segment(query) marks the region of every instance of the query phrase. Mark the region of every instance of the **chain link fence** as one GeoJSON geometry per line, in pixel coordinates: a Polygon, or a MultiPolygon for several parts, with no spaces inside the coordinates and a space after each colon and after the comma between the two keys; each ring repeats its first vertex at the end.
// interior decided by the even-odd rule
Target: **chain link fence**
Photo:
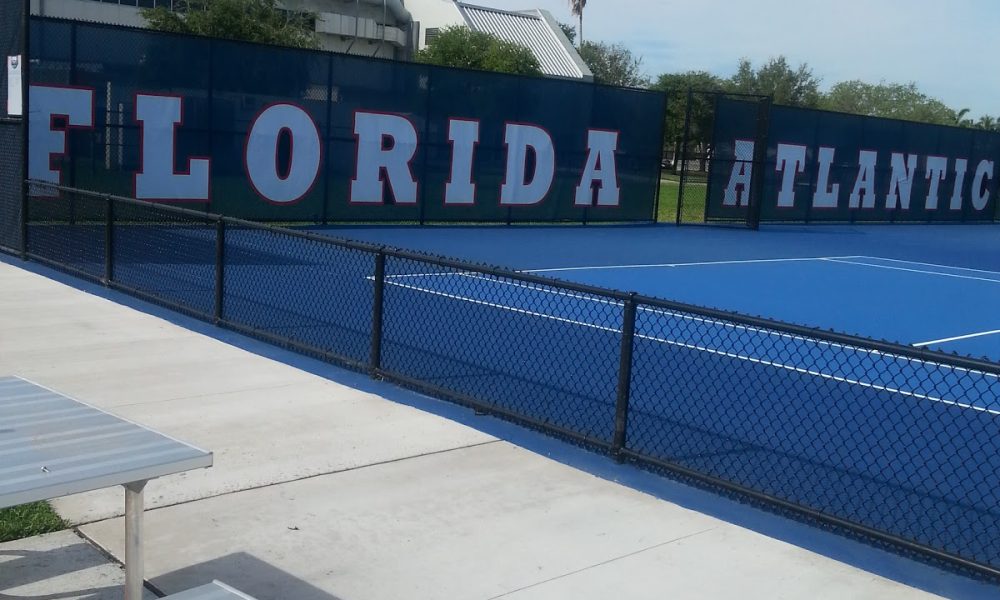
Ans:
{"type": "Polygon", "coordinates": [[[32,215],[44,209],[47,219],[30,223],[29,257],[232,329],[538,429],[627,460],[826,526],[982,576],[1000,578],[1000,365],[580,285],[406,251],[331,239],[317,234],[39,183],[37,190],[59,198],[33,198],[32,215]]]}
{"type": "Polygon", "coordinates": [[[22,246],[21,231],[22,189],[19,182],[23,181],[23,129],[20,121],[0,119],[0,248],[10,251],[20,250],[22,246]]]}
{"type": "Polygon", "coordinates": [[[22,10],[23,12],[24,2],[11,0],[0,4],[0,59],[5,63],[0,72],[0,247],[9,251],[21,249],[21,229],[22,191],[20,182],[24,181],[23,165],[24,151],[22,119],[7,116],[8,87],[6,62],[9,56],[16,56],[22,54],[23,34],[22,10]]]}

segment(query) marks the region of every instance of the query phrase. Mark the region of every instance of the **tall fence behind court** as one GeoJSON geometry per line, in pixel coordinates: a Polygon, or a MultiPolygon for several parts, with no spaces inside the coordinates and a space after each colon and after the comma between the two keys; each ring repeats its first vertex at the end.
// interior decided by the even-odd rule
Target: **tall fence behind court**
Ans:
{"type": "Polygon", "coordinates": [[[681,101],[684,109],[670,108],[672,144],[677,148],[665,186],[680,187],[663,196],[668,204],[677,198],[676,215],[660,213],[660,221],[684,223],[740,223],[755,227],[761,222],[784,223],[834,222],[883,223],[969,223],[1000,222],[1000,133],[964,127],[945,126],[777,105],[768,98],[721,93],[689,91],[686,97],[673,94],[672,99],[681,101]]]}
{"type": "MultiPolygon", "coordinates": [[[[189,207],[259,221],[298,222],[654,222],[660,164],[663,93],[589,84],[584,82],[466,70],[97,24],[32,17],[32,84],[81,87],[93,91],[95,126],[72,132],[68,153],[56,159],[66,185],[134,197],[133,176],[139,169],[141,135],[135,107],[137,93],[182,97],[183,123],[176,128],[176,153],[179,166],[192,157],[210,158],[210,198],[186,203],[189,207]],[[277,103],[293,105],[305,112],[315,125],[320,145],[319,173],[303,196],[293,201],[267,201],[250,181],[245,159],[249,132],[261,112],[277,103]],[[383,186],[382,197],[354,198],[351,192],[359,161],[356,118],[361,112],[404,118],[412,127],[416,142],[394,138],[392,149],[413,153],[408,167],[417,186],[416,200],[394,196],[403,183],[383,186]],[[553,182],[538,203],[502,203],[500,189],[507,181],[508,125],[543,129],[554,147],[553,182]],[[589,131],[617,132],[615,162],[620,198],[619,205],[577,204],[576,192],[589,159],[589,131]],[[454,152],[450,129],[453,120],[477,123],[477,140],[472,154],[474,198],[457,198],[466,204],[444,202],[454,152]]],[[[278,135],[275,163],[290,177],[291,144],[278,135]]],[[[527,178],[539,168],[538,153],[529,151],[525,160],[527,178]]]]}

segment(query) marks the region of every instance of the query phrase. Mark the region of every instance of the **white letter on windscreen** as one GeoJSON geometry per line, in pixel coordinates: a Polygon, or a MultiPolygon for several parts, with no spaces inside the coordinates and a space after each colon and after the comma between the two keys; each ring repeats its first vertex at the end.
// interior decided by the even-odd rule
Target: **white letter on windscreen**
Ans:
{"type": "Polygon", "coordinates": [[[505,206],[518,205],[532,205],[540,202],[549,194],[555,171],[555,152],[552,140],[546,131],[538,127],[529,125],[507,124],[505,134],[505,144],[507,148],[507,160],[505,180],[501,187],[500,204],[505,206]],[[533,152],[535,159],[535,168],[531,181],[526,181],[529,151],[533,152]]]}
{"type": "Polygon", "coordinates": [[[245,163],[248,177],[253,187],[266,201],[279,204],[298,202],[311,190],[318,176],[322,155],[320,135],[313,119],[302,108],[288,104],[277,104],[267,108],[257,116],[250,129],[246,146],[245,163]],[[287,135],[289,140],[287,167],[283,173],[279,166],[279,146],[282,135],[287,135]]]}
{"type": "Polygon", "coordinates": [[[355,116],[355,134],[357,138],[357,160],[354,177],[350,187],[350,202],[356,204],[383,204],[384,186],[387,180],[396,204],[417,204],[418,184],[413,176],[410,164],[417,151],[417,133],[412,123],[405,117],[398,115],[358,111],[355,116]]]}
{"type": "Polygon", "coordinates": [[[209,186],[210,160],[206,158],[187,158],[187,168],[179,172],[175,170],[176,140],[177,129],[183,124],[183,103],[181,97],[137,94],[136,99],[135,118],[139,125],[141,161],[140,169],[135,175],[135,192],[137,198],[148,200],[209,201],[209,186]]]}
{"type": "Polygon", "coordinates": [[[575,206],[590,206],[593,202],[593,187],[598,185],[597,198],[597,206],[606,207],[614,207],[619,205],[620,199],[620,188],[618,183],[616,157],[620,132],[591,129],[588,133],[588,157],[580,183],[576,190],[575,206]]]}
{"type": "MultiPolygon", "coordinates": [[[[41,85],[32,85],[29,89],[30,96],[29,103],[31,107],[28,124],[30,137],[28,174],[30,179],[61,185],[61,169],[57,166],[53,166],[53,159],[60,158],[67,153],[67,131],[74,128],[93,128],[94,93],[92,89],[84,88],[57,87],[41,85]],[[61,122],[57,123],[55,117],[61,117],[61,122]]],[[[31,196],[42,197],[52,197],[59,196],[57,192],[48,188],[32,186],[31,196]]]]}

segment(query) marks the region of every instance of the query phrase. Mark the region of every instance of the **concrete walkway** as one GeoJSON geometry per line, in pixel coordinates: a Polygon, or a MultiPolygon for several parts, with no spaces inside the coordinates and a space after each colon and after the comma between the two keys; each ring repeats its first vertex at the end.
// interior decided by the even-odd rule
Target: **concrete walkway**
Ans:
{"type": "MultiPolygon", "coordinates": [[[[12,259],[0,267],[0,374],[19,375],[215,452],[215,467],[151,482],[147,498],[146,574],[153,588],[171,594],[218,578],[262,600],[530,599],[647,598],[917,598],[934,596],[807,550],[583,472],[460,424],[290,366],[19,268],[12,259]]],[[[0,596],[105,599],[120,597],[113,584],[121,569],[72,531],[0,545],[0,596]]],[[[119,561],[122,555],[121,491],[117,488],[60,499],[53,504],[88,539],[119,561]]],[[[408,394],[385,384],[371,385],[391,396],[408,394]]],[[[928,572],[927,581],[954,576],[915,566],[928,572]]],[[[961,582],[964,590],[995,591],[961,582]]]]}

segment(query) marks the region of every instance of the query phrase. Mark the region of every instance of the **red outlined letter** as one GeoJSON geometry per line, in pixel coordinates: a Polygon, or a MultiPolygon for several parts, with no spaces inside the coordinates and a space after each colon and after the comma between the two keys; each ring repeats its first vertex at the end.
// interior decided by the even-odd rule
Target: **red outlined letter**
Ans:
{"type": "Polygon", "coordinates": [[[617,162],[616,157],[618,147],[620,132],[607,130],[592,129],[588,131],[588,155],[580,183],[576,189],[575,206],[591,206],[593,202],[593,189],[595,185],[599,186],[597,194],[597,206],[606,207],[617,207],[620,202],[620,186],[618,180],[617,162]]]}
{"type": "Polygon", "coordinates": [[[507,149],[507,161],[504,181],[501,186],[500,201],[501,206],[524,206],[537,204],[543,201],[550,191],[555,172],[555,150],[551,136],[543,129],[537,126],[528,124],[507,123],[505,130],[505,145],[507,149]],[[534,174],[531,181],[526,181],[529,149],[534,154],[535,160],[534,174]]]}
{"type": "Polygon", "coordinates": [[[476,146],[478,145],[480,133],[480,122],[476,120],[453,118],[449,120],[448,136],[452,147],[452,159],[450,175],[445,188],[445,205],[474,205],[476,196],[476,185],[473,179],[473,170],[476,146]]]}
{"type": "Polygon", "coordinates": [[[355,175],[350,187],[350,203],[355,204],[383,204],[384,184],[387,180],[396,204],[417,204],[418,184],[413,176],[410,164],[417,151],[417,133],[413,124],[403,115],[358,111],[355,115],[355,134],[357,141],[357,153],[355,175]]]}
{"type": "Polygon", "coordinates": [[[187,162],[187,169],[179,172],[174,169],[176,150],[176,136],[178,127],[183,126],[183,98],[178,96],[138,93],[135,97],[135,119],[140,129],[140,169],[134,176],[135,196],[140,199],[164,201],[186,201],[209,202],[209,189],[210,159],[206,157],[190,157],[187,162]]]}
{"type": "Polygon", "coordinates": [[[318,129],[312,117],[302,108],[291,104],[281,103],[267,106],[255,118],[248,134],[244,156],[245,170],[254,190],[267,202],[278,204],[288,204],[298,202],[311,190],[317,179],[322,158],[322,145],[318,129]],[[282,134],[290,136],[290,144],[287,173],[282,174],[278,167],[278,146],[282,134]]]}
{"type": "Polygon", "coordinates": [[[777,208],[793,208],[795,200],[795,178],[797,174],[804,172],[806,157],[806,147],[801,145],[778,143],[777,148],[777,154],[775,170],[783,173],[781,188],[778,195],[777,208]]]}
{"type": "MultiPolygon", "coordinates": [[[[54,161],[67,153],[67,134],[70,129],[91,129],[94,125],[94,92],[93,88],[44,85],[30,85],[29,114],[29,136],[30,134],[28,176],[31,179],[57,184],[63,183],[61,170],[54,161]],[[65,122],[57,124],[55,118],[60,118],[65,122]]],[[[59,195],[44,188],[33,188],[30,195],[38,197],[55,197],[59,195]]]]}

